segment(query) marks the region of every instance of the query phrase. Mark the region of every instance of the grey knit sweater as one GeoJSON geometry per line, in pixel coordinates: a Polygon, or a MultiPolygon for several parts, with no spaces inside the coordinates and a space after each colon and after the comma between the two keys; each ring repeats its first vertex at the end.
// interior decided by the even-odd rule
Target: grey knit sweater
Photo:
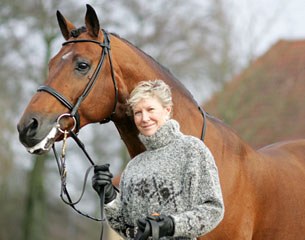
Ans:
{"type": "Polygon", "coordinates": [[[113,229],[127,239],[133,239],[137,228],[136,220],[140,218],[143,218],[154,213],[169,215],[174,219],[175,225],[175,232],[173,237],[163,237],[162,240],[169,239],[194,239],[199,236],[203,235],[215,228],[222,219],[224,212],[224,208],[221,190],[218,175],[218,171],[213,158],[209,150],[202,141],[192,136],[186,136],[181,133],[178,122],[172,119],[167,122],[153,135],[148,137],[140,134],[139,138],[145,146],[147,150],[137,156],[129,162],[121,177],[120,189],[120,193],[115,200],[106,205],[105,209],[108,222],[113,229]]]}

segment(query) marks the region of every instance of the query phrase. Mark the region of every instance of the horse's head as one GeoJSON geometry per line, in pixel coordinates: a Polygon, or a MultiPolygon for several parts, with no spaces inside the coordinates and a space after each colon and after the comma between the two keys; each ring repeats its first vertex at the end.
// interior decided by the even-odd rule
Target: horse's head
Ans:
{"type": "Polygon", "coordinates": [[[18,125],[19,137],[23,145],[27,148],[29,152],[39,154],[49,150],[55,141],[60,140],[63,136],[62,132],[72,130],[77,131],[85,125],[94,122],[99,122],[110,117],[115,110],[118,96],[116,83],[112,66],[112,62],[109,53],[110,46],[108,33],[100,30],[100,25],[94,9],[88,5],[85,20],[85,27],[77,28],[69,21],[62,16],[60,12],[57,12],[57,18],[62,34],[66,41],[58,53],[53,57],[49,63],[49,70],[48,77],[43,86],[39,87],[37,93],[33,96],[22,117],[18,125]],[[102,110],[96,111],[97,105],[103,105],[102,110]]]}

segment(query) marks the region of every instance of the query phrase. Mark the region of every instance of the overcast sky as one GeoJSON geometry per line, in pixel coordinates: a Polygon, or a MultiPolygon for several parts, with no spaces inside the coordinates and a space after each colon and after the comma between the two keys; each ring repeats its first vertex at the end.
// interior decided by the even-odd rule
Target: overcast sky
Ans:
{"type": "Polygon", "coordinates": [[[236,13],[232,17],[235,19],[237,28],[242,33],[247,32],[245,28],[252,22],[249,26],[253,26],[247,31],[251,32],[250,37],[247,41],[251,41],[251,33],[256,37],[253,40],[260,43],[256,50],[256,54],[260,55],[270,48],[274,43],[281,39],[305,39],[305,0],[233,0],[232,9],[232,13],[236,13]]]}

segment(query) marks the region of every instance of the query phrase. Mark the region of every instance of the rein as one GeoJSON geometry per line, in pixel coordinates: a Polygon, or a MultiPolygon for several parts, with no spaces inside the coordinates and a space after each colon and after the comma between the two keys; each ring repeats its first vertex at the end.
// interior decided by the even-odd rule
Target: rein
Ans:
{"type": "Polygon", "coordinates": [[[62,151],[60,157],[58,155],[55,148],[55,144],[54,143],[52,147],[57,164],[60,177],[61,181],[61,189],[60,196],[63,202],[72,207],[75,211],[84,216],[93,220],[98,221],[104,221],[104,217],[105,216],[101,215],[101,219],[95,218],[78,210],[78,209],[74,206],[80,202],[84,194],[86,186],[88,176],[90,171],[95,165],[86,150],[83,143],[81,142],[80,142],[79,138],[74,138],[75,135],[73,135],[72,131],[68,132],[69,131],[65,131],[63,140],[62,151]],[[72,137],[78,144],[87,157],[91,165],[86,171],[84,178],[82,190],[80,196],[77,201],[72,201],[72,199],[68,191],[66,181],[67,176],[66,163],[66,155],[67,139],[69,132],[72,137]],[[66,196],[66,200],[64,196],[64,194],[66,196]]]}
{"type": "MultiPolygon", "coordinates": [[[[60,196],[63,202],[71,207],[79,214],[92,220],[98,221],[102,221],[100,239],[101,240],[103,239],[104,226],[103,223],[105,221],[104,212],[104,206],[105,192],[104,190],[105,186],[100,186],[100,213],[101,217],[100,219],[96,218],[84,213],[78,209],[74,206],[80,202],[84,194],[86,186],[88,176],[90,171],[95,165],[93,161],[90,156],[86,150],[85,146],[73,131],[73,129],[68,132],[68,131],[60,129],[60,127],[58,124],[58,130],[64,133],[64,135],[61,155],[62,156],[58,157],[55,147],[54,143],[52,147],[57,164],[61,181],[61,189],[60,196]],[[67,140],[68,134],[74,139],[77,144],[81,149],[86,156],[91,165],[86,171],[80,196],[77,200],[73,202],[71,197],[68,191],[66,181],[67,174],[66,165],[66,154],[67,140]],[[65,195],[67,199],[63,196],[65,195]]],[[[106,165],[104,166],[107,168],[110,166],[106,165]]],[[[66,114],[64,114],[59,117],[60,118],[66,114]]],[[[76,122],[75,118],[72,119],[76,122]]]]}

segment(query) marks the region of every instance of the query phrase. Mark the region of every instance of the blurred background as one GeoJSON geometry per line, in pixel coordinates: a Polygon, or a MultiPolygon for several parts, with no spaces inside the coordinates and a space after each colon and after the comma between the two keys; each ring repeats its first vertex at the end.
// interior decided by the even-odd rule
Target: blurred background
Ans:
{"type": "MultiPolygon", "coordinates": [[[[25,107],[37,88],[46,78],[48,61],[60,48],[63,40],[56,22],[56,9],[77,26],[84,25],[85,4],[89,3],[95,8],[102,28],[118,34],[143,50],[169,69],[191,92],[197,101],[212,114],[229,124],[250,144],[257,147],[280,140],[285,137],[292,138],[305,136],[305,129],[299,129],[305,116],[305,112],[301,111],[304,100],[302,88],[304,84],[305,55],[305,2],[301,0],[189,0],[153,1],[133,0],[91,1],[53,0],[2,0],[0,11],[0,124],[1,128],[0,137],[0,240],[99,239],[100,223],[85,218],[79,215],[59,199],[60,183],[55,160],[52,153],[41,156],[30,155],[19,142],[16,125],[25,107]],[[293,119],[286,118],[293,115],[293,119]]],[[[96,163],[111,163],[111,171],[118,175],[130,158],[113,124],[104,125],[92,125],[82,129],[80,136],[96,163]]],[[[69,140],[67,157],[68,171],[68,186],[73,198],[77,198],[81,190],[84,174],[88,166],[88,162],[79,150],[69,140]]],[[[99,217],[99,200],[91,188],[91,180],[89,175],[88,187],[83,200],[78,206],[81,210],[93,216],[99,217]]],[[[103,239],[118,239],[109,235],[103,239]]]]}

